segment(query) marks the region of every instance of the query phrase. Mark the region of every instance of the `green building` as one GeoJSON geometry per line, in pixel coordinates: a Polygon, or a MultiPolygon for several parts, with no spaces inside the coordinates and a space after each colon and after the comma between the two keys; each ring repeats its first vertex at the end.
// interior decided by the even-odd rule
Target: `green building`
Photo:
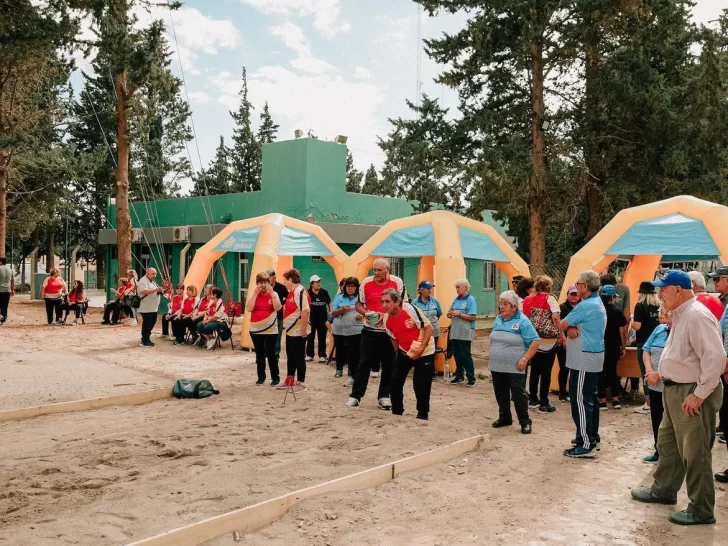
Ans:
{"type": "MultiPolygon", "coordinates": [[[[175,283],[183,279],[195,252],[230,222],[272,213],[279,213],[320,225],[345,253],[351,254],[386,222],[413,214],[413,203],[406,200],[345,192],[347,146],[315,139],[302,138],[263,145],[262,191],[133,203],[130,204],[134,232],[133,263],[139,275],[147,267],[168,268],[175,283]]],[[[471,292],[478,302],[480,314],[495,314],[495,293],[501,286],[507,286],[505,276],[498,274],[494,262],[466,260],[468,278],[473,286],[471,292]]],[[[216,267],[209,281],[224,288],[224,275],[235,301],[243,301],[248,285],[248,273],[252,255],[228,252],[221,260],[222,268],[216,267]]],[[[294,257],[294,266],[300,271],[305,284],[310,275],[317,274],[323,278],[323,287],[333,294],[338,287],[333,271],[322,258],[310,257],[294,257]]],[[[107,287],[117,287],[118,279],[115,229],[102,229],[99,234],[99,242],[107,247],[107,287]]],[[[419,259],[391,257],[392,273],[404,278],[411,295],[415,292],[419,259]]],[[[116,222],[116,209],[111,199],[106,213],[112,227],[116,222]]],[[[483,219],[505,237],[504,229],[486,212],[483,219]]]]}

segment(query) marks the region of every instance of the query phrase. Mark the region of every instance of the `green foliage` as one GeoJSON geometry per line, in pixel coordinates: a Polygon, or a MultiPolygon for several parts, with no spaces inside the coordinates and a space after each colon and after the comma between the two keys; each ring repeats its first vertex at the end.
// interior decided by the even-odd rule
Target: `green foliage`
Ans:
{"type": "Polygon", "coordinates": [[[352,157],[351,151],[347,150],[346,171],[346,186],[345,191],[355,193],[361,193],[362,189],[362,181],[364,176],[363,172],[357,170],[354,166],[353,155],[352,157]]]}
{"type": "MultiPolygon", "coordinates": [[[[248,98],[247,74],[246,67],[242,68],[242,85],[239,93],[240,99],[240,104],[236,112],[230,112],[235,123],[232,140],[231,156],[233,169],[232,184],[233,191],[240,192],[257,191],[261,189],[260,180],[261,165],[260,156],[260,146],[252,129],[251,122],[253,107],[248,98]]],[[[266,129],[271,133],[273,125],[266,129]]]]}
{"type": "Polygon", "coordinates": [[[196,174],[194,178],[194,186],[191,192],[191,196],[199,196],[231,193],[232,174],[230,156],[230,151],[225,145],[224,139],[221,135],[219,144],[216,151],[214,160],[206,171],[196,174]]]}

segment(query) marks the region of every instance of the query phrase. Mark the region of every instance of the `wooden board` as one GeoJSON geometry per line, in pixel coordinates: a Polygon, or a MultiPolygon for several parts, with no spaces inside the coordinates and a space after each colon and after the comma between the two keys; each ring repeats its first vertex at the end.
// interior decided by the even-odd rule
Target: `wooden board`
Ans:
{"type": "Polygon", "coordinates": [[[329,493],[362,490],[379,486],[406,472],[423,468],[430,465],[443,462],[468,452],[478,449],[487,438],[483,435],[479,435],[446,445],[424,453],[389,463],[278,497],[258,504],[217,516],[149,538],[133,543],[127,546],[195,546],[228,533],[238,532],[249,533],[266,526],[282,517],[298,502],[320,495],[329,493]]]}

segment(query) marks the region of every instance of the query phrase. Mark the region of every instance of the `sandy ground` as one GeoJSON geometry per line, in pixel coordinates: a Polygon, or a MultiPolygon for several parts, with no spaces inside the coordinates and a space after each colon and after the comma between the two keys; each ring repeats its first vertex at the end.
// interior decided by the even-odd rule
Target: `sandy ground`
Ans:
{"type": "MultiPolygon", "coordinates": [[[[67,373],[79,390],[64,391],[64,397],[80,393],[86,397],[115,390],[120,376],[128,373],[143,390],[183,376],[211,379],[222,395],[204,400],[168,400],[137,407],[118,407],[0,424],[0,484],[0,545],[101,545],[126,543],[483,432],[491,435],[487,447],[447,463],[409,474],[376,489],[356,493],[330,495],[302,503],[281,520],[243,539],[241,544],[390,544],[394,545],[501,544],[549,545],[553,544],[728,545],[728,501],[723,487],[717,488],[717,525],[683,529],[667,522],[668,507],[642,505],[629,500],[629,487],[648,483],[652,468],[639,460],[651,450],[649,418],[627,409],[602,412],[602,449],[596,461],[568,460],[562,454],[574,432],[567,405],[556,402],[558,411],[547,416],[534,412],[534,434],[522,437],[517,428],[494,430],[489,425],[498,416],[492,390],[487,378],[472,389],[448,386],[441,379],[433,387],[431,419],[425,423],[414,420],[414,402],[409,383],[406,388],[406,415],[399,418],[377,409],[371,389],[359,409],[344,408],[347,392],[329,366],[309,364],[309,391],[283,406],[283,392],[254,386],[255,372],[251,354],[228,349],[214,352],[174,346],[161,338],[153,350],[138,348],[138,331],[129,327],[101,328],[95,310],[84,328],[38,326],[44,313],[38,304],[14,302],[9,325],[0,330],[3,364],[21,358],[35,382],[0,382],[0,400],[33,405],[67,373]],[[89,371],[77,374],[73,363],[82,361],[89,371]]],[[[713,450],[716,471],[728,467],[728,452],[722,443],[713,450]]],[[[476,366],[485,373],[486,341],[476,342],[476,366]]],[[[215,545],[234,544],[231,535],[210,542],[215,545]]],[[[680,508],[687,502],[684,489],[679,496],[680,508]]]]}

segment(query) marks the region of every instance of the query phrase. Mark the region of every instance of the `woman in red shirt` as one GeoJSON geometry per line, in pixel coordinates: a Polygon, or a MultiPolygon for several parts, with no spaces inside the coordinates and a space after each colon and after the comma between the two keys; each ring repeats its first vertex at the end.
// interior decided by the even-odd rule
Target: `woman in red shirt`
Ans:
{"type": "Polygon", "coordinates": [[[176,318],[172,322],[172,328],[175,339],[174,345],[185,344],[185,336],[187,332],[195,332],[196,324],[193,319],[200,302],[197,289],[193,284],[186,287],[186,293],[181,307],[177,312],[176,318]]]}
{"type": "Polygon", "coordinates": [[[256,385],[263,385],[266,379],[266,357],[270,369],[272,386],[278,385],[280,381],[278,361],[275,352],[278,329],[277,313],[283,307],[278,295],[273,289],[270,283],[270,276],[264,272],[256,275],[256,287],[246,305],[246,310],[251,313],[250,320],[250,332],[256,354],[257,376],[256,385]]]}
{"type": "Polygon", "coordinates": [[[60,272],[57,268],[50,269],[50,275],[43,283],[41,290],[41,297],[45,302],[47,321],[49,325],[53,324],[53,317],[55,313],[55,325],[62,325],[61,313],[62,311],[62,296],[68,291],[66,283],[60,276],[60,272]]]}
{"type": "Polygon", "coordinates": [[[305,389],[306,363],[305,359],[306,341],[308,332],[310,309],[310,303],[308,291],[300,283],[300,274],[298,270],[292,269],[283,273],[284,283],[289,292],[284,307],[284,327],[286,335],[287,376],[296,376],[297,383],[305,389]]]}
{"type": "Polygon", "coordinates": [[[169,300],[169,306],[168,313],[164,314],[162,318],[162,336],[171,338],[169,340],[175,340],[174,336],[169,333],[170,320],[176,319],[177,312],[181,309],[185,294],[185,289],[184,284],[178,284],[176,287],[176,294],[169,299],[168,295],[164,296],[169,300]]]}
{"type": "Polygon", "coordinates": [[[84,316],[88,305],[85,288],[82,281],[76,280],[73,288],[67,297],[67,303],[63,307],[65,315],[63,320],[64,324],[70,311],[74,311],[75,318],[72,324],[74,326],[78,326],[78,321],[83,311],[84,316]]]}
{"type": "Polygon", "coordinates": [[[198,341],[197,325],[204,319],[211,297],[211,292],[213,285],[209,284],[204,287],[203,292],[197,302],[193,312],[190,318],[191,320],[187,322],[187,326],[192,336],[192,343],[194,344],[198,341]]]}

